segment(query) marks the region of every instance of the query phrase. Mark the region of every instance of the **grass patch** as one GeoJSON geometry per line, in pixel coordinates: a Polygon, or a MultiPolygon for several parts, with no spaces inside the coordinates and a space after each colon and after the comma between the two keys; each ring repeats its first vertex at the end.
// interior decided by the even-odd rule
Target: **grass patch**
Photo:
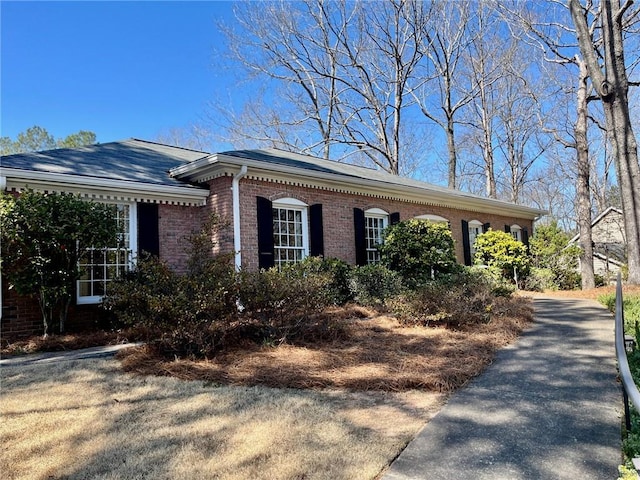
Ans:
{"type": "Polygon", "coordinates": [[[203,478],[232,479],[260,478],[279,479],[377,479],[419,430],[441,407],[448,394],[477,375],[492,361],[495,351],[516,339],[532,318],[531,301],[518,297],[494,303],[488,321],[464,323],[457,327],[404,325],[395,319],[361,307],[327,310],[333,321],[341,323],[341,335],[302,337],[294,344],[269,345],[247,342],[207,360],[168,359],[145,347],[121,352],[119,360],[87,360],[18,367],[2,367],[2,389],[0,393],[0,435],[6,447],[0,450],[0,471],[10,480],[63,478],[68,479],[156,478],[161,479],[203,478]]]}
{"type": "Polygon", "coordinates": [[[310,391],[261,387],[220,387],[211,382],[187,381],[164,377],[144,377],[122,374],[117,361],[98,359],[25,367],[2,367],[2,391],[0,395],[0,434],[4,447],[0,452],[0,469],[5,479],[158,479],[206,478],[229,479],[265,478],[276,479],[374,479],[404,447],[426,421],[438,411],[444,399],[442,394],[423,392],[380,392],[310,391]]]}

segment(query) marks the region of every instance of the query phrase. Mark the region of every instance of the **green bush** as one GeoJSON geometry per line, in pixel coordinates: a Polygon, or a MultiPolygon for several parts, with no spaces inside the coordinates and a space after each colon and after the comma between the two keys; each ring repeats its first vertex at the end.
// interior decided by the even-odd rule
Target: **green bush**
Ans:
{"type": "Polygon", "coordinates": [[[530,250],[532,266],[538,269],[545,269],[553,272],[553,281],[547,283],[550,289],[570,290],[580,288],[581,278],[578,272],[578,259],[581,249],[574,245],[567,245],[570,238],[558,225],[555,221],[548,225],[537,225],[534,236],[530,240],[530,250]]]}
{"type": "Polygon", "coordinates": [[[505,279],[516,279],[514,273],[517,273],[517,279],[523,279],[528,275],[530,264],[526,246],[521,242],[517,240],[510,234],[502,231],[489,229],[488,231],[482,234],[477,237],[474,245],[475,251],[475,261],[476,265],[486,265],[494,273],[505,279]]]}
{"type": "Polygon", "coordinates": [[[542,292],[546,290],[556,291],[560,288],[556,282],[556,276],[552,270],[548,268],[542,268],[532,267],[529,274],[525,279],[522,285],[522,289],[530,291],[535,291],[542,292]]]}
{"type": "Polygon", "coordinates": [[[345,261],[335,258],[330,258],[326,259],[314,256],[305,258],[302,262],[296,264],[295,268],[300,270],[302,275],[323,275],[328,276],[328,284],[326,285],[325,292],[330,303],[336,305],[343,305],[352,299],[352,294],[349,285],[349,280],[350,272],[352,267],[345,261]]]}
{"type": "Polygon", "coordinates": [[[395,298],[389,302],[392,310],[400,320],[407,324],[434,325],[444,325],[450,327],[459,327],[465,324],[486,322],[490,320],[493,305],[499,295],[496,295],[496,285],[491,277],[479,269],[466,269],[458,274],[451,275],[428,283],[415,290],[409,291],[395,298]]]}
{"type": "Polygon", "coordinates": [[[257,272],[241,272],[238,288],[238,296],[242,318],[249,323],[255,323],[259,334],[266,341],[280,343],[304,335],[307,329],[316,328],[317,314],[333,302],[331,291],[333,276],[328,273],[309,271],[315,269],[316,265],[302,262],[297,264],[287,265],[280,270],[273,268],[257,272]]]}
{"type": "Polygon", "coordinates": [[[372,265],[361,266],[353,268],[350,273],[349,282],[350,289],[354,300],[362,305],[369,306],[383,305],[386,300],[398,294],[403,290],[402,281],[399,274],[381,265],[371,264],[372,265]]]}
{"type": "Polygon", "coordinates": [[[155,257],[139,259],[135,269],[123,278],[113,282],[103,303],[103,307],[113,312],[119,321],[127,325],[145,329],[148,343],[154,346],[161,352],[169,355],[206,357],[214,355],[226,342],[238,326],[237,317],[237,279],[231,255],[213,256],[212,232],[225,226],[217,216],[213,216],[201,231],[188,238],[190,247],[186,273],[181,275],[176,273],[167,265],[155,257]]]}
{"type": "Polygon", "coordinates": [[[45,337],[50,333],[57,315],[60,334],[64,333],[68,309],[74,295],[77,280],[81,278],[82,272],[78,266],[89,248],[117,247],[119,230],[116,220],[116,206],[86,200],[69,193],[43,193],[27,190],[16,197],[0,193],[0,258],[2,262],[2,274],[6,279],[10,289],[15,289],[18,294],[31,296],[37,299],[41,310],[45,337]]]}
{"type": "Polygon", "coordinates": [[[210,272],[217,271],[218,275],[195,274],[191,272],[184,275],[176,274],[164,263],[153,256],[139,261],[135,269],[122,279],[113,282],[109,294],[103,302],[103,307],[113,312],[119,321],[129,326],[143,328],[146,332],[148,342],[162,352],[171,355],[205,357],[214,355],[223,344],[233,322],[236,311],[233,265],[228,258],[221,258],[209,267],[210,272]]]}
{"type": "Polygon", "coordinates": [[[459,266],[456,261],[454,243],[449,227],[445,224],[435,223],[424,220],[411,219],[391,226],[386,230],[383,243],[380,247],[382,264],[388,268],[399,273],[406,285],[413,286],[421,284],[439,276],[440,274],[451,273],[457,270],[459,266]]]}

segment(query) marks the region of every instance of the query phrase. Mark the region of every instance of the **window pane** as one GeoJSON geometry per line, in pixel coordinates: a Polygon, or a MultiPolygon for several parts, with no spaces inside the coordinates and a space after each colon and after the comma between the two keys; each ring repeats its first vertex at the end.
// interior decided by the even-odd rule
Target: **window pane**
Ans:
{"type": "Polygon", "coordinates": [[[104,249],[88,249],[79,262],[81,273],[81,278],[78,282],[78,297],[90,297],[105,295],[107,283],[114,278],[121,277],[130,267],[131,252],[129,248],[130,240],[130,206],[125,204],[117,204],[113,210],[116,222],[120,230],[118,236],[117,245],[104,249]]]}

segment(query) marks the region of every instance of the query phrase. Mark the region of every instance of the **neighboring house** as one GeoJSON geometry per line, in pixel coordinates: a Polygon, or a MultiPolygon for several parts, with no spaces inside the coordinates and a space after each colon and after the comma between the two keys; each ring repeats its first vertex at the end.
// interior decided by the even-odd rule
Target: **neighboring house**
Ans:
{"type": "MultiPolygon", "coordinates": [[[[415,218],[448,223],[455,241],[457,258],[462,263],[471,264],[475,237],[490,227],[507,231],[526,243],[534,221],[543,211],[449,189],[367,168],[275,150],[243,150],[212,154],[134,139],[76,148],[2,156],[0,167],[0,188],[17,192],[28,187],[35,190],[72,192],[93,200],[118,204],[119,219],[126,228],[128,243],[126,255],[106,251],[94,254],[85,265],[86,275],[78,282],[75,308],[70,317],[95,316],[95,307],[107,290],[113,272],[128,266],[142,250],[157,255],[179,272],[186,264],[185,236],[198,229],[213,210],[229,221],[230,227],[215,238],[219,252],[235,253],[236,267],[256,270],[298,261],[310,255],[339,258],[352,264],[361,265],[380,261],[376,245],[381,242],[383,229],[397,221],[415,218]]],[[[3,335],[39,328],[40,316],[37,310],[28,308],[7,290],[3,281],[1,328],[3,335]]]]}
{"type": "MultiPolygon", "coordinates": [[[[610,206],[592,221],[592,239],[594,250],[594,273],[609,278],[615,275],[626,262],[626,242],[625,238],[623,214],[621,210],[610,206]]],[[[571,244],[581,245],[580,235],[576,234],[568,243],[571,244]]]]}

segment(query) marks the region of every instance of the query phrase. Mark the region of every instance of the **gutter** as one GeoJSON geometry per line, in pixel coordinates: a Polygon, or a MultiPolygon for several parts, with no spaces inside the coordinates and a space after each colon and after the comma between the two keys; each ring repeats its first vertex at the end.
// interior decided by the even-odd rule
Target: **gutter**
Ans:
{"type": "Polygon", "coordinates": [[[233,223],[234,239],[235,267],[238,272],[242,266],[241,249],[240,211],[239,181],[247,174],[247,165],[242,165],[238,173],[233,177],[232,184],[233,223]]]}
{"type": "Polygon", "coordinates": [[[202,172],[211,172],[215,170],[222,172],[244,165],[252,167],[252,178],[263,180],[274,179],[295,185],[305,186],[323,184],[330,189],[342,192],[377,196],[381,198],[395,198],[401,200],[442,206],[479,212],[485,212],[490,209],[497,213],[509,216],[521,216],[533,220],[548,213],[546,211],[479,196],[460,191],[454,191],[434,185],[409,179],[409,183],[393,183],[388,179],[368,178],[347,172],[305,169],[297,166],[278,164],[272,164],[262,161],[237,157],[221,154],[217,154],[186,165],[182,165],[171,170],[170,174],[176,178],[200,182],[212,177],[202,172]]]}

